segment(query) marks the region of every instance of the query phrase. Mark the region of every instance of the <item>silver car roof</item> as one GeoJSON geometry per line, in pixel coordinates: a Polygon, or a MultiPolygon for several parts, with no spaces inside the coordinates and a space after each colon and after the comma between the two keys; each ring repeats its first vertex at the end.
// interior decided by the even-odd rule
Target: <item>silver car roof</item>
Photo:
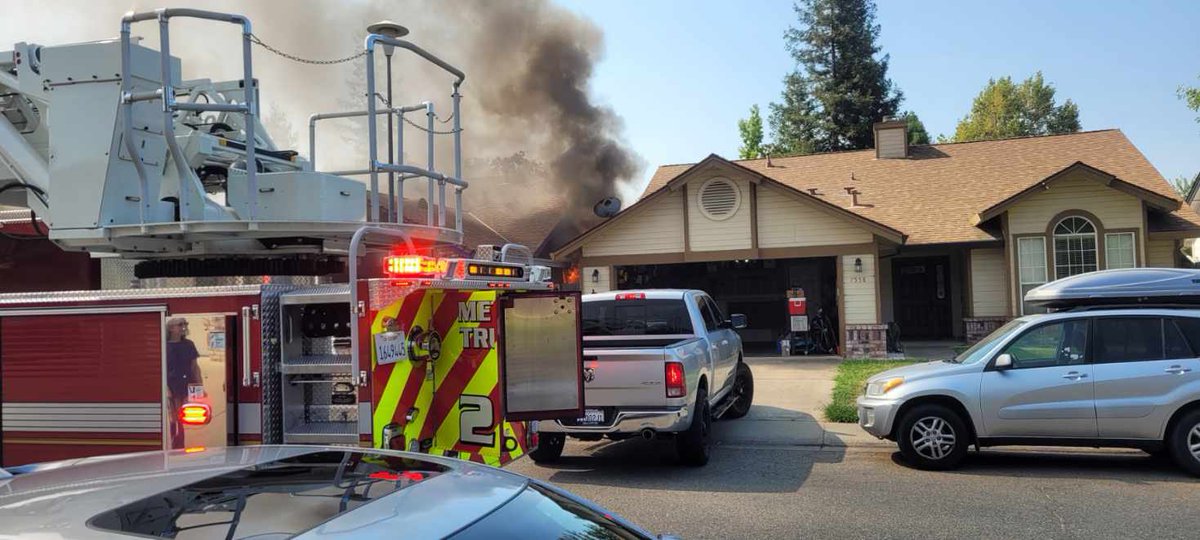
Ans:
{"type": "Polygon", "coordinates": [[[237,470],[312,453],[328,451],[358,451],[398,456],[447,468],[445,472],[389,494],[298,535],[301,539],[394,537],[401,530],[405,538],[443,538],[487,515],[520,493],[529,483],[524,477],[480,465],[421,454],[383,450],[338,447],[265,445],[206,449],[199,451],[162,451],[78,459],[39,465],[28,473],[0,480],[0,519],[5,537],[40,537],[52,529],[61,538],[112,538],[120,533],[90,527],[87,522],[97,515],[157,494],[237,470]]]}

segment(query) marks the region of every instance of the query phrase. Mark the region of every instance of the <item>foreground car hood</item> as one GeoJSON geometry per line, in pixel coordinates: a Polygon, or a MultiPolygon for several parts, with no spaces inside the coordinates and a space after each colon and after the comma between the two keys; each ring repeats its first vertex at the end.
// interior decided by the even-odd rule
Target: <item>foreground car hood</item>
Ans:
{"type": "Polygon", "coordinates": [[[876,374],[868,379],[868,383],[895,377],[902,377],[908,382],[933,377],[973,371],[978,370],[978,366],[973,364],[960,364],[943,361],[931,361],[928,362],[899,367],[876,374]]]}

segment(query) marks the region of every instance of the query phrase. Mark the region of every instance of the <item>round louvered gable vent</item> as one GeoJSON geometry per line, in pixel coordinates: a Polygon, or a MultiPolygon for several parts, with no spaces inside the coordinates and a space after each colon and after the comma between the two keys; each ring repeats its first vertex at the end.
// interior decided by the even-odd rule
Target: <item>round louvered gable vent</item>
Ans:
{"type": "Polygon", "coordinates": [[[703,214],[710,219],[719,221],[727,219],[736,213],[740,204],[740,191],[732,181],[724,178],[715,178],[709,180],[702,185],[698,195],[699,205],[703,214]]]}

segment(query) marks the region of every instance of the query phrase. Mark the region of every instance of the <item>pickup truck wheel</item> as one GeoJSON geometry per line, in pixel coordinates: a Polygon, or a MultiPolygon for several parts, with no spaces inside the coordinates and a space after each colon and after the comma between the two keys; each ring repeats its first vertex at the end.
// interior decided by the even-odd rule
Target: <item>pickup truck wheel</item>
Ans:
{"type": "Polygon", "coordinates": [[[946,407],[934,404],[916,406],[905,414],[901,420],[896,434],[901,453],[907,462],[920,469],[929,470],[949,470],[957,467],[965,457],[970,444],[969,433],[964,422],[957,413],[946,407]]]}
{"type": "Polygon", "coordinates": [[[1195,410],[1186,414],[1176,422],[1167,440],[1167,445],[1177,464],[1191,474],[1200,477],[1200,410],[1195,410]]]}
{"type": "Polygon", "coordinates": [[[733,402],[722,416],[722,419],[735,419],[743,417],[748,413],[752,405],[754,390],[754,382],[752,373],[749,367],[743,362],[739,362],[737,366],[734,385],[729,397],[733,402]]]}
{"type": "Polygon", "coordinates": [[[709,443],[712,418],[706,390],[702,388],[697,392],[695,413],[690,427],[685,431],[679,434],[676,439],[676,449],[681,462],[685,465],[696,467],[706,465],[710,457],[710,448],[709,443]]]}
{"type": "Polygon", "coordinates": [[[539,433],[538,447],[530,453],[530,457],[537,463],[548,463],[557,461],[560,457],[563,451],[565,444],[566,435],[559,433],[539,433]]]}

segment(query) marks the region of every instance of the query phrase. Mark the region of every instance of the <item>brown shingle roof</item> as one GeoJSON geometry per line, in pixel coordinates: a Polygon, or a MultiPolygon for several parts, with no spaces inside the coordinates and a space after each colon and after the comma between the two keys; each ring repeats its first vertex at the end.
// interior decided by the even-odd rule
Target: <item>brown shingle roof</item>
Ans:
{"type": "MultiPolygon", "coordinates": [[[[1079,161],[1156,194],[1176,200],[1180,197],[1134,145],[1118,130],[1101,130],[1064,135],[917,146],[910,147],[910,159],[876,159],[874,149],[773,159],[769,168],[765,159],[736,161],[740,165],[806,193],[815,188],[818,197],[908,235],[907,244],[927,244],[977,241],[995,239],[987,232],[972,225],[972,217],[1079,161]],[[860,192],[859,203],[872,206],[852,207],[844,188],[852,186],[860,192]]],[[[1151,230],[1200,230],[1200,215],[1186,206],[1151,222],[1151,230]]],[[[643,196],[662,188],[692,164],[660,166],[651,180],[643,196]]]]}

